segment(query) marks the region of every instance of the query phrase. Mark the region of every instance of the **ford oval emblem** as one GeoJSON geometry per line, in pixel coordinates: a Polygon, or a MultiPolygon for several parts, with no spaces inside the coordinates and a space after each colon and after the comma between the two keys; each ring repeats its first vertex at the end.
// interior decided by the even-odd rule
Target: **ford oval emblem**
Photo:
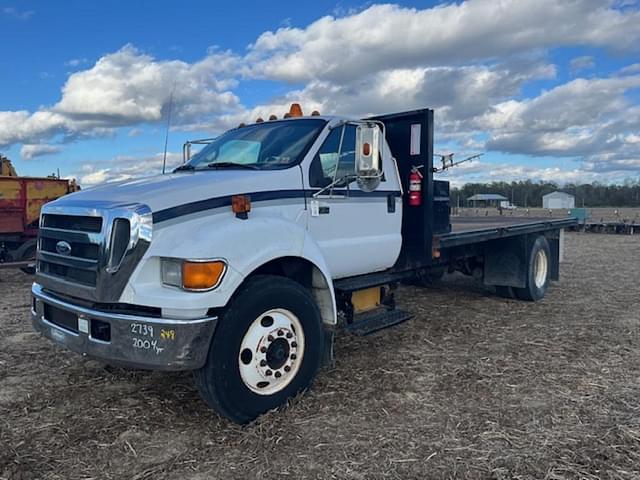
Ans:
{"type": "Polygon", "coordinates": [[[61,255],[70,255],[72,249],[70,244],[66,241],[62,240],[56,243],[56,252],[61,255]]]}

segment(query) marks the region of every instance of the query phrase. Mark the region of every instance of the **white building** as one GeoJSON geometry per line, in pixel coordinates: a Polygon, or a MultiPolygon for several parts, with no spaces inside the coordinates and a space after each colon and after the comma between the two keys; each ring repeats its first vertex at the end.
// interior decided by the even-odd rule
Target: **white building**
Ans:
{"type": "Polygon", "coordinates": [[[556,191],[543,196],[543,208],[548,209],[567,209],[575,207],[575,198],[573,195],[560,191],[556,191]]]}

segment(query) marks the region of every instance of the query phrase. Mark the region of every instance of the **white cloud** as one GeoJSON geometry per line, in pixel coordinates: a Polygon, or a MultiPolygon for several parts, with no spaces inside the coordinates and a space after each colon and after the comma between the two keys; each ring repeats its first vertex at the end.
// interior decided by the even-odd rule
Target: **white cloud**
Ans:
{"type": "Polygon", "coordinates": [[[622,11],[612,8],[608,0],[584,0],[560,2],[553,0],[469,0],[458,4],[449,4],[421,10],[393,5],[374,5],[358,13],[341,18],[324,17],[303,28],[281,28],[274,32],[264,32],[251,47],[248,59],[252,62],[249,72],[254,76],[297,82],[321,79],[343,82],[359,78],[384,69],[447,65],[488,60],[537,49],[579,44],[620,49],[634,49],[640,37],[640,13],[636,11],[622,11]]]}
{"type": "Polygon", "coordinates": [[[158,61],[129,45],[116,52],[103,57],[90,69],[72,74],[63,88],[62,99],[51,109],[72,119],[93,120],[112,126],[127,125],[162,120],[173,90],[173,117],[176,123],[187,122],[205,114],[215,113],[237,106],[238,98],[227,89],[236,84],[229,76],[235,66],[236,59],[232,54],[212,52],[201,61],[191,64],[181,61],[158,61]]]}
{"type": "Polygon", "coordinates": [[[487,114],[475,120],[476,128],[489,128],[493,131],[486,148],[511,153],[522,153],[536,155],[579,156],[614,150],[622,145],[624,134],[630,134],[640,128],[640,108],[634,106],[626,96],[629,91],[640,88],[640,75],[587,80],[578,79],[559,86],[533,99],[520,101],[512,100],[498,104],[487,114]]]}
{"type": "Polygon", "coordinates": [[[580,167],[571,164],[549,167],[538,167],[534,165],[528,165],[504,163],[494,163],[482,161],[473,161],[450,170],[443,174],[437,174],[436,178],[450,181],[453,187],[459,187],[467,183],[481,183],[522,181],[526,180],[552,182],[561,185],[569,183],[591,183],[595,181],[602,183],[620,183],[630,176],[629,170],[622,168],[604,172],[594,171],[584,166],[580,167]]]}
{"type": "Polygon", "coordinates": [[[66,118],[59,114],[44,110],[36,112],[32,114],[27,111],[0,111],[0,145],[9,145],[15,143],[36,143],[40,141],[51,137],[65,130],[72,130],[71,122],[66,118]]]}
{"type": "Polygon", "coordinates": [[[36,157],[58,153],[61,151],[61,147],[57,145],[41,144],[25,144],[21,147],[20,154],[23,159],[28,160],[36,157]]]}
{"type": "Polygon", "coordinates": [[[86,58],[73,58],[63,63],[66,66],[73,67],[77,67],[83,64],[88,63],[88,59],[86,58]]]}
{"type": "Polygon", "coordinates": [[[621,69],[619,72],[621,75],[634,74],[640,73],[640,63],[636,63],[629,65],[621,69]]]}
{"type": "MultiPolygon", "coordinates": [[[[126,180],[134,178],[156,175],[162,172],[163,159],[164,157],[163,153],[139,157],[126,155],[104,160],[96,160],[82,164],[78,171],[73,172],[71,176],[78,178],[79,182],[82,187],[87,187],[96,185],[107,182],[126,180]]],[[[167,152],[166,171],[169,172],[182,163],[182,153],[177,153],[167,152]]]]}
{"type": "Polygon", "coordinates": [[[219,130],[236,126],[242,122],[251,122],[260,117],[266,118],[273,113],[280,117],[287,111],[292,102],[300,102],[306,114],[316,109],[324,114],[336,115],[341,114],[358,117],[384,112],[399,111],[428,106],[436,109],[439,127],[447,124],[448,133],[453,133],[458,121],[483,114],[497,102],[518,94],[523,84],[529,80],[554,78],[556,72],[554,66],[542,63],[529,57],[526,62],[521,59],[498,65],[453,66],[387,70],[374,74],[355,82],[339,84],[321,80],[308,82],[302,89],[294,90],[267,103],[248,109],[241,109],[229,114],[216,117],[213,123],[198,127],[219,130]]]}
{"type": "MultiPolygon", "coordinates": [[[[640,129],[640,107],[633,92],[640,87],[640,64],[631,64],[606,78],[578,78],[531,96],[531,90],[522,90],[529,82],[555,79],[557,67],[549,63],[548,50],[566,46],[595,47],[632,56],[640,49],[640,10],[633,4],[603,0],[500,0],[469,0],[420,9],[391,5],[374,5],[357,10],[338,9],[337,18],[328,16],[296,29],[286,22],[277,31],[263,33],[249,47],[246,55],[210,49],[201,61],[159,60],[129,45],[84,66],[84,58],[71,58],[66,65],[78,70],[70,74],[57,101],[37,111],[0,111],[0,146],[22,143],[28,148],[61,143],[88,137],[110,135],[123,126],[127,135],[134,136],[146,125],[165,121],[174,84],[173,129],[215,132],[274,113],[281,117],[293,101],[301,103],[306,114],[315,109],[325,113],[357,116],[430,107],[436,111],[436,141],[456,151],[465,150],[476,152],[485,149],[532,156],[532,164],[515,172],[532,177],[610,175],[639,171],[640,143],[635,140],[640,129]],[[254,106],[244,106],[235,92],[238,84],[246,79],[293,82],[291,90],[254,106]],[[560,170],[535,168],[535,156],[552,156],[576,159],[581,167],[561,165],[560,170]]],[[[126,156],[85,166],[78,174],[87,184],[139,175],[149,169],[159,170],[157,155],[134,160],[126,156]]],[[[575,75],[596,67],[592,56],[579,56],[566,63],[575,75]]],[[[503,168],[495,171],[507,175],[503,168]]]]}
{"type": "Polygon", "coordinates": [[[594,57],[590,56],[580,56],[573,58],[570,62],[570,69],[573,74],[575,74],[583,70],[593,69],[595,66],[595,62],[594,57]]]}
{"type": "Polygon", "coordinates": [[[238,58],[226,52],[210,51],[203,60],[191,64],[181,61],[159,61],[129,45],[114,53],[108,54],[99,59],[93,67],[71,74],[62,90],[62,98],[54,105],[32,113],[25,111],[0,111],[0,145],[10,145],[16,143],[39,143],[59,134],[70,137],[102,135],[117,127],[132,126],[147,122],[157,122],[166,118],[172,91],[174,87],[172,121],[178,126],[199,120],[205,117],[237,108],[239,100],[230,90],[236,83],[232,76],[238,58]]]}
{"type": "Polygon", "coordinates": [[[2,7],[2,12],[5,16],[20,20],[28,20],[36,13],[32,10],[20,10],[13,7],[2,7]]]}

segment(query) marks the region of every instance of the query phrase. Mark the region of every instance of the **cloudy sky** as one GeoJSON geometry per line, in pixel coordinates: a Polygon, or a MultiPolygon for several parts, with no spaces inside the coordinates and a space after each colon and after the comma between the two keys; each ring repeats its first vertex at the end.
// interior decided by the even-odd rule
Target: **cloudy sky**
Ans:
{"type": "Polygon", "coordinates": [[[640,178],[640,6],[636,0],[475,0],[444,3],[417,1],[390,4],[324,1],[225,2],[224,8],[211,1],[160,2],[154,1],[0,1],[0,151],[11,158],[22,175],[46,175],[59,169],[62,175],[77,177],[83,185],[160,172],[169,102],[173,92],[173,114],[169,145],[169,163],[180,162],[182,143],[188,139],[210,137],[240,123],[273,113],[281,116],[293,100],[301,103],[305,111],[361,116],[427,107],[435,110],[437,152],[455,152],[457,157],[484,151],[481,161],[466,163],[447,176],[456,183],[468,181],[538,179],[562,182],[587,181],[616,182],[640,178]]]}

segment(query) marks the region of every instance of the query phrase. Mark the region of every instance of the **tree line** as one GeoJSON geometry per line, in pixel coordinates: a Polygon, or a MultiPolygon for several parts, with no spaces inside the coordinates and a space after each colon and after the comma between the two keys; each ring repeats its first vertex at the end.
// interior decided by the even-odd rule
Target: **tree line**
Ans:
{"type": "Polygon", "coordinates": [[[513,204],[520,207],[531,208],[542,207],[542,196],[555,191],[565,192],[575,196],[575,207],[640,207],[640,179],[626,181],[621,185],[601,184],[597,182],[589,184],[567,184],[560,186],[553,182],[536,182],[530,181],[479,183],[470,183],[451,189],[450,197],[452,206],[467,206],[467,199],[476,194],[499,194],[505,196],[513,204]]]}

